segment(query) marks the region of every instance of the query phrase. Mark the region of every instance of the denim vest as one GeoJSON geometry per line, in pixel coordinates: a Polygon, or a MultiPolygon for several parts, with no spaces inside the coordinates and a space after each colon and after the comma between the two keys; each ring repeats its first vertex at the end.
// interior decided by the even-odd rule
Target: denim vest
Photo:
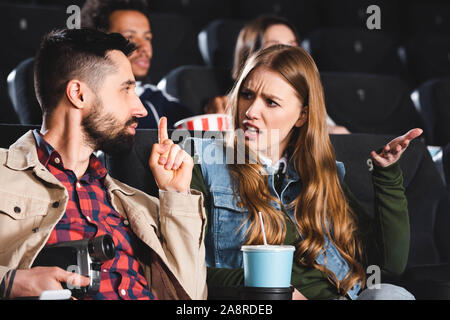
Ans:
{"type": "MultiPolygon", "coordinates": [[[[194,142],[195,152],[194,157],[195,163],[200,163],[206,188],[211,192],[211,201],[209,227],[205,236],[206,258],[207,266],[219,268],[243,268],[243,258],[240,249],[245,240],[245,232],[249,226],[249,221],[243,224],[248,215],[247,208],[237,205],[241,201],[239,195],[235,196],[233,192],[232,180],[226,165],[226,153],[221,140],[191,138],[194,142]]],[[[294,208],[288,204],[296,198],[301,191],[301,181],[292,164],[289,163],[281,189],[281,194],[278,194],[274,187],[274,173],[272,168],[265,166],[268,175],[269,188],[272,194],[280,199],[290,219],[295,222],[294,208]]],[[[316,259],[317,264],[324,265],[335,274],[340,281],[345,277],[349,270],[349,266],[332,243],[325,237],[326,262],[324,253],[320,254],[316,259]]],[[[347,292],[350,298],[355,299],[360,289],[360,282],[347,292]]],[[[343,163],[336,161],[340,182],[344,179],[345,171],[343,163]]],[[[273,201],[272,206],[278,210],[282,210],[278,202],[273,201]]]]}

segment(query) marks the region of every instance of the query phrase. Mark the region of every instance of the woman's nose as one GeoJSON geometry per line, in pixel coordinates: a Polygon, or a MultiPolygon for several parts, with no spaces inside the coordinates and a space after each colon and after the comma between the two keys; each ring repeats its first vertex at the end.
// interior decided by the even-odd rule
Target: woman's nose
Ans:
{"type": "Polygon", "coordinates": [[[248,108],[245,114],[247,118],[252,119],[258,118],[258,117],[260,113],[260,103],[259,99],[254,99],[248,108]]]}

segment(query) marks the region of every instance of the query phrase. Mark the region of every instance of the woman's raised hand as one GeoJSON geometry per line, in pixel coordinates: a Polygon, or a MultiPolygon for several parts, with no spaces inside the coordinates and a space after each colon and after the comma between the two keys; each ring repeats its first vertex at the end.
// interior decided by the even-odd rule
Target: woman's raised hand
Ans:
{"type": "Polygon", "coordinates": [[[384,147],[380,153],[373,151],[370,153],[372,158],[376,165],[382,167],[386,167],[393,164],[398,161],[403,152],[406,150],[410,142],[422,134],[423,130],[419,128],[416,128],[409,131],[405,134],[396,138],[391,141],[384,147]]]}

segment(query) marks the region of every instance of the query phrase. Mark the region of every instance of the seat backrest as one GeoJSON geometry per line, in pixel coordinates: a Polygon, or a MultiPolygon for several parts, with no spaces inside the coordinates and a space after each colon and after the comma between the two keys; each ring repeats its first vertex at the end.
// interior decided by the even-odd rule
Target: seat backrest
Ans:
{"type": "Polygon", "coordinates": [[[34,55],[39,46],[42,36],[53,29],[66,27],[66,21],[69,16],[66,12],[66,8],[57,6],[20,5],[14,4],[0,4],[0,27],[4,30],[8,31],[3,33],[4,40],[8,45],[3,47],[2,51],[6,51],[10,55],[10,59],[13,58],[17,59],[14,64],[26,58],[34,55]]]}
{"type": "Polygon", "coordinates": [[[311,33],[307,39],[309,50],[317,65],[320,71],[325,72],[354,72],[405,76],[406,72],[405,66],[402,62],[398,52],[399,45],[396,39],[387,33],[370,31],[359,28],[328,28],[326,29],[319,29],[311,33]]]}
{"type": "Polygon", "coordinates": [[[176,97],[184,105],[189,106],[194,114],[203,114],[207,101],[213,97],[227,94],[232,84],[228,69],[202,66],[182,66],[172,71],[162,80],[158,86],[160,89],[165,91],[172,96],[176,97]]]}
{"type": "MultiPolygon", "coordinates": [[[[410,221],[411,235],[410,253],[408,263],[409,267],[426,264],[432,264],[450,261],[450,237],[448,233],[450,226],[450,199],[447,191],[425,145],[421,141],[414,140],[400,159],[400,165],[403,172],[405,193],[407,198],[410,221]]],[[[373,215],[374,209],[374,195],[368,163],[370,151],[375,150],[383,146],[391,140],[393,136],[358,134],[340,135],[331,136],[337,159],[345,164],[346,170],[345,181],[352,191],[368,212],[373,215]]]]}
{"type": "Polygon", "coordinates": [[[406,54],[407,67],[412,78],[415,82],[417,86],[431,79],[443,77],[450,77],[450,38],[448,35],[434,34],[419,34],[412,37],[406,42],[405,50],[406,54]]]}
{"type": "Polygon", "coordinates": [[[296,28],[300,38],[302,38],[320,25],[319,16],[319,10],[317,5],[319,1],[315,0],[273,0],[269,1],[251,0],[237,0],[232,3],[233,17],[239,19],[250,20],[264,14],[270,14],[279,16],[285,18],[293,24],[296,28]]]}
{"type": "Polygon", "coordinates": [[[187,18],[183,16],[175,14],[150,14],[150,20],[153,37],[152,43],[153,51],[153,55],[149,72],[148,77],[149,82],[156,85],[162,78],[172,70],[183,65],[194,65],[201,64],[202,60],[198,49],[197,40],[197,34],[194,29],[192,22],[187,18]]]}
{"type": "Polygon", "coordinates": [[[42,124],[42,112],[36,97],[34,86],[34,72],[33,68],[34,64],[34,58],[30,58],[21,62],[10,74],[7,80],[9,96],[12,102],[15,111],[21,124],[42,124]]]}
{"type": "Polygon", "coordinates": [[[445,180],[446,182],[447,188],[450,192],[450,143],[448,144],[442,148],[442,168],[444,175],[445,180]]]}
{"type": "Polygon", "coordinates": [[[6,82],[8,76],[13,69],[22,61],[36,54],[42,35],[55,28],[61,28],[66,27],[66,20],[69,15],[67,15],[64,7],[13,4],[11,0],[10,3],[0,3],[0,29],[4,31],[2,35],[3,45],[0,51],[0,79],[3,83],[0,86],[0,102],[3,106],[0,109],[0,122],[15,123],[19,121],[12,109],[12,104],[9,97],[6,82]]]}
{"type": "Polygon", "coordinates": [[[225,68],[231,70],[233,66],[234,54],[236,44],[240,31],[245,25],[245,20],[238,20],[218,19],[220,20],[215,20],[210,23],[199,33],[198,40],[198,44],[204,63],[209,66],[225,68]]]}
{"type": "Polygon", "coordinates": [[[33,125],[29,125],[9,124],[0,124],[0,148],[7,148],[28,131],[34,129],[39,129],[40,127],[41,126],[33,125]]]}
{"type": "Polygon", "coordinates": [[[348,27],[365,28],[369,17],[375,13],[373,11],[367,12],[367,10],[371,5],[375,5],[379,7],[380,11],[381,30],[395,34],[401,33],[401,25],[399,17],[403,14],[404,9],[400,0],[342,0],[338,1],[330,0],[320,0],[319,3],[319,10],[321,21],[323,26],[332,27],[348,27]]]}
{"type": "Polygon", "coordinates": [[[423,118],[427,120],[428,125],[430,128],[429,132],[431,145],[444,146],[450,143],[450,129],[449,125],[450,117],[450,110],[449,106],[450,96],[450,77],[448,78],[435,79],[426,82],[419,87],[417,91],[419,95],[419,109],[423,118]]]}
{"type": "Polygon", "coordinates": [[[216,0],[212,1],[208,0],[153,0],[149,2],[149,10],[153,13],[174,13],[181,14],[188,17],[193,23],[197,31],[199,31],[207,25],[211,21],[214,19],[223,18],[228,18],[231,13],[231,0],[216,0]]]}
{"type": "Polygon", "coordinates": [[[81,8],[86,1],[87,0],[37,0],[35,1],[30,1],[33,2],[38,3],[44,5],[51,5],[69,7],[67,6],[75,5],[79,6],[81,8]]]}
{"type": "MultiPolygon", "coordinates": [[[[418,127],[423,128],[423,121],[415,108],[410,96],[409,90],[405,83],[400,79],[396,77],[383,75],[374,75],[355,73],[328,73],[322,72],[321,76],[325,94],[326,108],[329,115],[338,125],[345,126],[351,133],[393,134],[398,135],[403,134],[413,128],[418,127]]],[[[423,136],[426,138],[426,131],[423,136]]]]}
{"type": "Polygon", "coordinates": [[[427,33],[431,32],[434,33],[449,34],[450,26],[450,4],[446,1],[435,2],[431,1],[419,1],[410,3],[406,6],[405,23],[405,31],[410,34],[427,33]]]}
{"type": "MultiPolygon", "coordinates": [[[[137,129],[136,132],[135,143],[131,151],[127,154],[113,155],[113,156],[106,154],[105,159],[105,166],[108,170],[111,176],[133,187],[143,191],[150,195],[157,197],[159,196],[157,185],[149,168],[148,163],[153,144],[158,142],[158,129],[137,129]]],[[[176,130],[176,134],[173,134],[174,130],[168,130],[169,136],[176,144],[182,142],[185,137],[191,136],[191,132],[187,131],[176,130]]]]}

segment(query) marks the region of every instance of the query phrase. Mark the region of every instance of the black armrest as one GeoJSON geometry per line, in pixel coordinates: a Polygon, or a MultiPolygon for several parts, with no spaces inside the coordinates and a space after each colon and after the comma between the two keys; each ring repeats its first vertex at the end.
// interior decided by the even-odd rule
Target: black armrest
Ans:
{"type": "Polygon", "coordinates": [[[208,300],[239,300],[240,298],[240,288],[239,286],[233,287],[218,287],[208,286],[208,300]]]}
{"type": "Polygon", "coordinates": [[[402,278],[405,288],[411,292],[417,299],[450,299],[450,264],[439,264],[437,265],[427,265],[419,266],[407,269],[403,275],[402,278]]]}

